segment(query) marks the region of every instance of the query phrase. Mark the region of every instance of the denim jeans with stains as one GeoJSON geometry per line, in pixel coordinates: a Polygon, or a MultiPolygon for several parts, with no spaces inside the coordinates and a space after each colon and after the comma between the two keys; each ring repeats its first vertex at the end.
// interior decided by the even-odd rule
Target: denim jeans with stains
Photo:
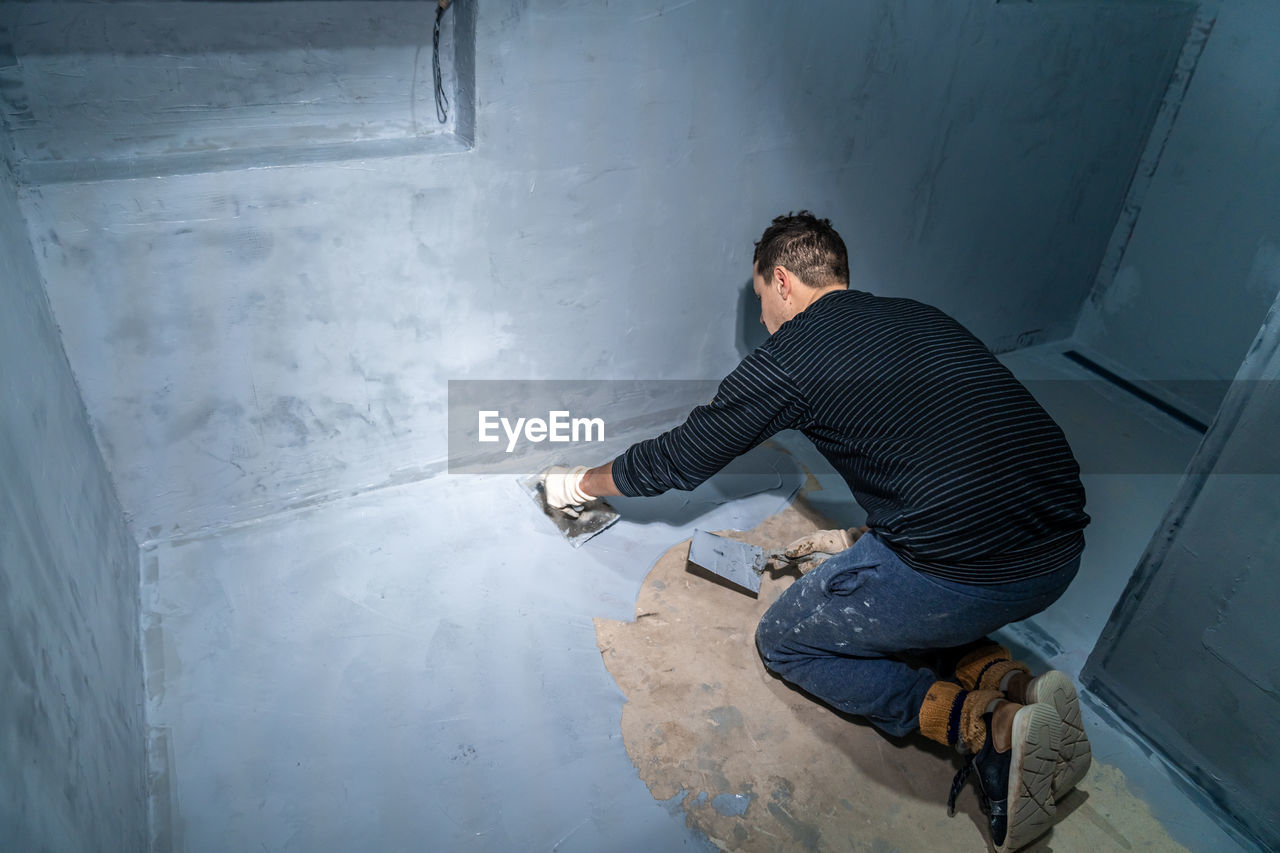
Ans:
{"type": "Polygon", "coordinates": [[[840,711],[865,718],[886,733],[900,737],[918,728],[918,712],[927,690],[939,678],[953,675],[920,665],[922,660],[941,661],[1007,624],[1024,619],[1050,606],[1064,591],[1080,567],[1078,558],[1052,573],[1029,580],[990,586],[957,583],[925,574],[906,565],[872,533],[865,534],[847,550],[832,557],[800,578],[767,610],[756,630],[757,646],[767,669],[840,711]]]}

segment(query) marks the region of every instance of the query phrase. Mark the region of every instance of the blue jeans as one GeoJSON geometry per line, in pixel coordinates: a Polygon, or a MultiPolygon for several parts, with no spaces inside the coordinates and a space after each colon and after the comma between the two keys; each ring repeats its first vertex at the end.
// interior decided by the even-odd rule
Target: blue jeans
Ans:
{"type": "Polygon", "coordinates": [[[1079,569],[1079,558],[1050,574],[1025,581],[989,586],[957,583],[925,574],[907,565],[870,532],[845,551],[832,557],[800,578],[767,610],[756,629],[757,646],[767,669],[840,711],[862,717],[893,736],[904,735],[918,728],[918,713],[925,694],[941,673],[908,662],[904,658],[946,658],[945,652],[976,643],[995,630],[1045,609],[1062,594],[1079,569]]]}

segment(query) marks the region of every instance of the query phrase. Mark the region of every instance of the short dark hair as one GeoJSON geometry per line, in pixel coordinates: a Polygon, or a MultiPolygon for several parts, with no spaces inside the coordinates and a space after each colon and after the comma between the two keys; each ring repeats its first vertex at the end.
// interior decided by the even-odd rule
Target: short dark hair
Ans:
{"type": "Polygon", "coordinates": [[[811,287],[821,288],[839,284],[848,286],[849,281],[848,258],[845,244],[828,219],[817,217],[806,209],[798,212],[776,217],[755,244],[753,260],[756,271],[767,279],[773,267],[780,265],[785,267],[811,287]]]}

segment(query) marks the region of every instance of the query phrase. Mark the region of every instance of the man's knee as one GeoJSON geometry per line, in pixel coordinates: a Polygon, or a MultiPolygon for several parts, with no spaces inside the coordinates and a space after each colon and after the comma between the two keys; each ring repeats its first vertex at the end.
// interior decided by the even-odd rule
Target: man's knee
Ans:
{"type": "Polygon", "coordinates": [[[761,658],[767,669],[774,671],[782,656],[781,645],[785,629],[777,618],[771,618],[767,612],[757,626],[755,634],[756,647],[761,658]]]}

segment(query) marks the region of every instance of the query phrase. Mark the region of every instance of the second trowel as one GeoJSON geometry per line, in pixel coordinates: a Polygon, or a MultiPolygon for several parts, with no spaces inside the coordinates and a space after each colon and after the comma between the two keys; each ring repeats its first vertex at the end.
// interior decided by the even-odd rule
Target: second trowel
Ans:
{"type": "Polygon", "coordinates": [[[758,594],[761,585],[762,575],[770,555],[764,548],[696,529],[691,541],[688,561],[712,573],[753,594],[758,594]]]}
{"type": "Polygon", "coordinates": [[[784,550],[777,549],[771,550],[701,530],[695,530],[690,546],[688,561],[753,595],[759,595],[764,569],[774,566],[796,566],[815,557],[830,557],[829,553],[816,551],[794,560],[786,556],[784,550]]]}

